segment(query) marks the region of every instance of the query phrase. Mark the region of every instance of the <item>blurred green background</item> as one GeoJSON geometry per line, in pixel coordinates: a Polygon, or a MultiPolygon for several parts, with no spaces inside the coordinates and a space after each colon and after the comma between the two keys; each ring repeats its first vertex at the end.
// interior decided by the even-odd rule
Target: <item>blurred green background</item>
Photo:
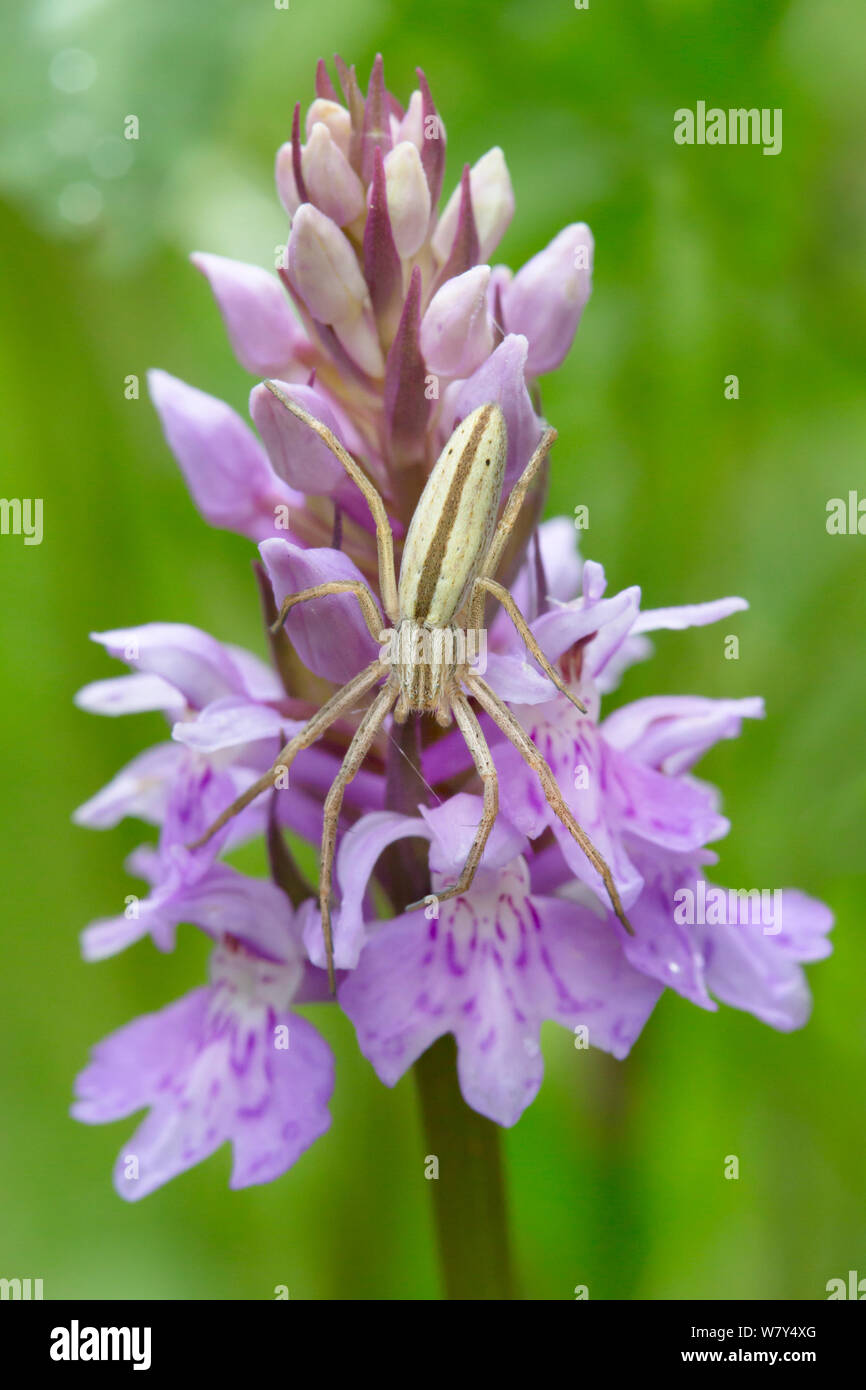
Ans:
{"type": "Polygon", "coordinates": [[[157,1008],[201,981],[206,949],[189,928],[170,958],[145,943],[97,967],[79,961],[77,931],[135,888],[121,864],[142,833],[134,822],[102,835],[72,828],[69,813],[163,729],[157,716],[99,721],[72,708],[75,689],[118,670],[86,639],[89,631],[159,619],[185,621],[262,650],[248,544],[199,522],[146,399],[124,400],[124,377],[157,364],[244,409],[250,382],[233,360],[208,289],[185,256],[199,248],[271,265],[286,226],[270,182],[274,148],[287,137],[294,100],[310,101],[315,59],[339,50],[365,74],[381,49],[390,86],[405,100],[423,64],[449,133],[448,190],[464,162],[501,143],[516,187],[517,213],[497,258],[517,267],[570,220],[587,219],[597,241],[595,289],[571,356],[544,386],[544,409],[558,429],[550,513],[590,506],[585,552],[605,563],[613,590],[638,581],[650,606],[743,593],[752,610],[712,629],[660,635],[654,661],[632,671],[618,699],[664,692],[767,696],[768,719],[711,753],[700,771],[720,784],[734,830],[721,847],[720,883],[799,886],[830,901],[838,916],[833,958],[810,969],[816,1008],[807,1029],[786,1037],[731,1009],[710,1015],[668,993],[626,1063],[576,1051],[567,1032],[546,1028],[547,1078],[539,1099],[505,1140],[517,1265],[525,1296],[568,1299],[584,1283],[593,1298],[824,1298],[827,1279],[866,1268],[863,1081],[866,1058],[864,892],[864,537],[827,535],[826,500],[865,486],[864,17],[861,0],[637,0],[576,10],[568,0],[417,4],[294,1],[286,12],[263,0],[35,0],[2,18],[0,221],[4,286],[1,347],[3,496],[44,497],[43,545],[2,536],[2,896],[4,916],[0,1179],[0,1276],[43,1277],[46,1297],[269,1298],[280,1283],[296,1298],[431,1298],[439,1288],[413,1080],[386,1091],[357,1052],[349,1022],[322,1008],[315,1017],[339,1054],[333,1128],[284,1180],[230,1194],[228,1149],[135,1207],[113,1195],[110,1167],[134,1122],[90,1129],[67,1118],[71,1086],[91,1044],[139,1012],[157,1008]],[[674,109],[707,105],[783,108],[784,149],[773,159],[756,147],[682,148],[672,142],[674,109]],[[140,118],[139,142],[119,140],[127,114],[140,118]],[[740,635],[740,660],[722,658],[725,632],[740,635]],[[723,1179],[727,1154],[740,1156],[740,1180],[723,1179]],[[739,375],[740,400],[724,399],[726,374],[739,375]]]}

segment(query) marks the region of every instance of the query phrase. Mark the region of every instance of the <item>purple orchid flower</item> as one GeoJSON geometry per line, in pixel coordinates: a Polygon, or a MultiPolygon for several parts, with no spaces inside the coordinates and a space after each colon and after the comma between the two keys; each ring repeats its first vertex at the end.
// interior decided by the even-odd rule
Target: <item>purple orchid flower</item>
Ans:
{"type": "MultiPolygon", "coordinates": [[[[79,692],[75,702],[90,713],[113,715],[160,710],[172,724],[172,741],[159,744],[140,755],[74,814],[77,823],[94,828],[110,828],[128,814],[156,825],[164,824],[172,797],[178,830],[171,840],[181,848],[193,837],[192,822],[199,793],[176,790],[211,767],[221,790],[215,793],[213,780],[204,779],[211,807],[242,792],[269,766],[282,740],[302,727],[305,719],[291,715],[283,686],[272,668],[241,648],[226,646],[200,630],[180,624],[150,624],[92,636],[112,655],[133,667],[133,674],[90,683],[79,692]]],[[[308,838],[316,838],[320,802],[338,767],[334,756],[320,749],[310,749],[298,761],[293,772],[293,797],[280,800],[278,807],[281,823],[308,838]]],[[[231,849],[264,831],[269,807],[258,801],[233,822],[220,846],[231,849]]],[[[362,775],[347,799],[350,806],[366,808],[377,799],[377,779],[362,775]]],[[[314,568],[314,574],[324,578],[325,570],[314,568]]]]}
{"type": "MultiPolygon", "coordinates": [[[[334,1086],[331,1050],[309,1022],[292,1011],[292,1004],[321,996],[317,980],[311,984],[285,897],[280,914],[263,921],[260,898],[251,903],[258,947],[227,934],[212,953],[209,983],[160,1010],[126,1025],[95,1047],[91,1062],[78,1077],[73,1115],[88,1123],[110,1122],[147,1107],[150,1113],[118,1156],[114,1177],[119,1195],[136,1201],[210,1155],[227,1140],[233,1144],[234,1160],[230,1185],[234,1188],[271,1181],[285,1172],[330,1125],[328,1103],[334,1086]],[[262,953],[264,941],[278,955],[262,953]]],[[[281,897],[279,890],[264,882],[259,887],[281,897]]]]}
{"type": "MultiPolygon", "coordinates": [[[[335,959],[349,971],[338,997],[358,1031],[359,1044],[385,1082],[392,1085],[438,1035],[452,1031],[457,1039],[461,1086],[465,1101],[501,1124],[513,1124],[541,1084],[537,1029],[545,1018],[587,1027],[590,1044],[624,1057],[665,985],[710,1011],[716,1008],[712,995],[784,1031],[804,1024],[811,999],[799,963],[826,956],[832,916],[823,904],[793,889],[777,890],[777,920],[765,923],[754,911],[741,921],[677,921],[677,896],[697,897],[705,866],[716,858],[702,846],[726,833],[729,824],[717,814],[714,792],[691,777],[692,765],[719,739],[738,735],[743,718],[763,715],[762,701],[660,696],[622,707],[599,725],[550,687],[540,701],[536,674],[527,667],[524,676],[511,672],[512,696],[526,700],[520,719],[547,756],[573,809],[613,866],[636,934],[629,938],[608,908],[601,882],[553,816],[522,761],[504,740],[494,744],[504,810],[470,893],[439,905],[434,890],[459,871],[481,815],[480,800],[460,794],[417,819],[385,813],[364,816],[344,837],[336,871],[344,902],[335,926],[335,959]],[[364,887],[381,853],[397,840],[418,836],[429,839],[433,886],[425,923],[412,913],[382,923],[363,919],[364,887]],[[592,964],[606,969],[605,983],[562,948],[561,924],[568,942],[595,933],[592,964]],[[557,844],[530,852],[549,825],[557,844]],[[589,993],[593,1002],[577,1017],[574,1001],[589,993]],[[503,1063],[488,1069],[488,1050],[503,1063]]],[[[605,601],[601,568],[588,561],[583,567],[583,596],[536,621],[533,628],[546,655],[574,676],[574,687],[597,717],[601,680],[610,681],[613,661],[621,674],[633,638],[653,630],[713,621],[746,606],[739,598],[640,614],[637,590],[605,601]]],[[[550,526],[542,550],[561,591],[577,580],[573,529],[550,526]]],[[[425,776],[435,782],[450,759],[444,739],[425,760],[425,776]]],[[[312,915],[305,935],[311,958],[322,963],[320,934],[312,915]]],[[[526,592],[531,577],[527,566],[514,588],[526,592]]],[[[511,636],[503,623],[494,635],[505,645],[511,636]]],[[[647,653],[632,645],[631,658],[647,653]]]]}
{"type": "Polygon", "coordinates": [[[340,987],[339,1002],[356,1027],[360,1048],[385,1084],[393,1085],[437,1037],[451,1031],[457,1040],[460,1086],[466,1103],[502,1125],[514,1124],[540,1088],[544,1068],[538,1032],[546,1019],[583,1032],[583,1041],[621,1058],[627,1055],[666,985],[709,1011],[717,1007],[712,995],[784,1031],[803,1025],[809,1014],[809,994],[799,962],[819,959],[830,951],[825,937],[833,919],[826,906],[794,890],[784,891],[785,936],[766,936],[760,923],[675,928],[671,909],[677,891],[694,887],[702,868],[676,856],[653,860],[654,871],[630,915],[636,934],[630,939],[602,903],[579,891],[562,856],[533,855],[525,838],[506,822],[498,822],[471,890],[460,899],[437,902],[435,884],[450,882],[465,858],[481,809],[480,799],[460,794],[432,811],[423,808],[421,820],[384,813],[365,817],[344,839],[340,876],[359,893],[371,862],[388,844],[409,836],[429,838],[433,888],[426,911],[363,924],[355,911],[338,923],[338,960],[359,956],[340,987]]]}
{"type": "MultiPolygon", "coordinates": [[[[248,407],[257,434],[226,404],[158,370],[150,374],[151,396],[196,506],[209,524],[237,531],[258,545],[272,664],[181,624],[152,624],[96,636],[133,674],[88,685],[78,704],[102,715],[162,710],[172,738],[141,754],[77,812],[79,823],[103,829],[129,814],[159,828],[159,842],[136,850],[128,866],[151,883],[149,895],[83,933],[85,956],[104,957],[148,935],[160,950],[173,950],[178,925],[191,923],[214,941],[210,984],[106,1038],[79,1079],[74,1114],[91,1123],[151,1111],[117,1162],[116,1187],[137,1199],[230,1141],[234,1148],[233,1187],[276,1178],[327,1128],[333,1066],[327,1046],[292,1004],[327,1000],[319,912],[280,835],[281,828],[320,843],[323,804],[357,722],[341,721],[293,762],[289,784],[254,802],[203,847],[191,847],[221,811],[268,770],[284,741],[378,653],[353,593],[324,594],[294,609],[278,632],[272,622],[287,595],[331,581],[378,581],[376,537],[365,501],[309,421],[323,424],[359,463],[385,499],[398,553],[431,466],[457,423],[482,404],[499,403],[507,425],[506,491],[524,469],[544,430],[537,379],[564,361],[590,296],[594,239],[576,220],[517,272],[490,262],[516,208],[508,167],[498,146],[465,167],[444,201],[446,134],[423,72],[405,107],[386,89],[380,57],[363,94],[355,70],[337,59],[340,95],[322,62],[305,120],[298,106],[276,161],[277,193],[291,221],[277,273],[200,251],[192,259],[211,289],[238,361],[256,377],[268,376],[304,415],[288,412],[263,384],[253,386],[248,407]],[[246,840],[266,834],[271,878],[251,879],[220,858],[246,840]]],[[[541,1084],[540,1024],[550,1018],[618,1058],[626,1057],[666,986],[706,1010],[724,1001],[784,1030],[806,1022],[810,998],[800,963],[826,955],[830,912],[792,888],[774,899],[774,920],[728,921],[703,876],[727,827],[716,791],[691,771],[703,752],[763,713],[761,701],[658,695],[601,715],[601,700],[651,648],[647,633],[711,623],[747,607],[741,598],[642,612],[637,586],[608,598],[602,566],[579,558],[569,521],[540,522],[541,488],[527,496],[508,560],[511,589],[545,655],[588,708],[582,716],[530,659],[502,611],[488,631],[485,677],[544,754],[570,807],[609,863],[635,933],[629,937],[609,909],[597,875],[555,818],[526,766],[482,714],[500,779],[500,815],[469,893],[440,903],[435,895],[463,863],[481,812],[465,743],[438,728],[413,751],[389,719],[346,792],[336,866],[338,999],[379,1077],[391,1085],[440,1035],[454,1033],[464,1100],[502,1125],[514,1124],[541,1084]],[[406,874],[425,876],[426,910],[403,912],[406,874]],[[420,838],[430,849],[406,869],[398,856],[420,838]],[[399,915],[383,915],[383,895],[399,915]]]]}

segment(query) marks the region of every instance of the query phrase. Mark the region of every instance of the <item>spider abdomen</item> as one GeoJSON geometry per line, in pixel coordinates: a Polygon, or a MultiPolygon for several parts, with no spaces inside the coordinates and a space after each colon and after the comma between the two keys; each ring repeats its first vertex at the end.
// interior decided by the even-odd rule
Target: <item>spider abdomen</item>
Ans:
{"type": "Polygon", "coordinates": [[[496,403],[481,406],[465,418],[450,437],[432,471],[412,517],[404,546],[398,589],[400,616],[432,628],[447,628],[462,605],[488,551],[495,526],[503,485],[507,448],[507,428],[502,408],[496,403]]]}

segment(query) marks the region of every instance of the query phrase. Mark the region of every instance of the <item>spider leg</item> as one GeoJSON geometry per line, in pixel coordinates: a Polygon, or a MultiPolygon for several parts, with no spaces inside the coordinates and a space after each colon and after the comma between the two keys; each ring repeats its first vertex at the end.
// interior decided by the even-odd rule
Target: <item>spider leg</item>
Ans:
{"type": "Polygon", "coordinates": [[[188,847],[194,849],[204,845],[219,830],[255,799],[262,792],[274,786],[276,777],[287,771],[297,754],[312,744],[343,713],[379,679],[388,672],[388,667],[376,660],[334,694],[293,738],[284,747],[271,768],[220,814],[204,834],[188,847]]]}
{"type": "MultiPolygon", "coordinates": [[[[479,722],[471,706],[463,693],[459,691],[451,697],[450,704],[456,721],[464,738],[483,785],[483,812],[468,857],[457,881],[452,887],[435,891],[435,897],[440,901],[459,896],[469,890],[498,812],[498,779],[493,760],[479,722]]],[[[405,910],[410,911],[424,905],[426,898],[408,905],[405,910]]]]}
{"type": "Polygon", "coordinates": [[[517,604],[508,590],[492,578],[482,576],[475,580],[475,592],[479,589],[489,592],[502,604],[512,621],[517,631],[531,654],[554,684],[575,706],[582,713],[587,714],[587,708],[569,689],[554,667],[547,661],[517,604]]]}
{"type": "Polygon", "coordinates": [[[332,432],[321,422],[287,397],[273,381],[265,379],[265,385],[283,406],[313,430],[330,450],[365,497],[376,527],[380,590],[386,614],[395,624],[399,616],[396,574],[393,549],[393,535],[384,502],[378,490],[332,432]]]}
{"type": "Polygon", "coordinates": [[[289,595],[284,600],[277,618],[269,630],[275,635],[280,630],[289,612],[299,603],[333,594],[350,593],[356,594],[367,627],[374,639],[378,642],[382,639],[382,622],[377,605],[368,586],[359,581],[345,580],[324,582],[289,595]]]}
{"type": "Polygon", "coordinates": [[[323,934],[327,960],[329,986],[332,994],[335,990],[335,982],[330,907],[331,884],[338,822],[346,786],[351,782],[363,762],[377,732],[398,696],[398,686],[389,682],[382,689],[366,712],[353,737],[342,764],[325,800],[324,811],[319,892],[323,934]]]}
{"type": "Polygon", "coordinates": [[[536,773],[543,788],[546,799],[562,823],[579,845],[589,861],[600,875],[615,913],[629,935],[635,935],[625,913],[611,872],[606,862],[576,820],[567,804],[545,759],[512,713],[487,684],[477,676],[469,675],[466,679],[466,686],[484,709],[536,773]]]}
{"type": "MultiPolygon", "coordinates": [[[[524,505],[527,493],[532,482],[557,437],[557,431],[549,427],[543,435],[524,471],[512,489],[479,573],[481,577],[491,577],[495,575],[509,536],[524,505]]],[[[483,594],[478,594],[473,608],[473,627],[480,628],[483,624],[483,594]],[[481,614],[476,613],[476,605],[481,602],[481,614]]]]}

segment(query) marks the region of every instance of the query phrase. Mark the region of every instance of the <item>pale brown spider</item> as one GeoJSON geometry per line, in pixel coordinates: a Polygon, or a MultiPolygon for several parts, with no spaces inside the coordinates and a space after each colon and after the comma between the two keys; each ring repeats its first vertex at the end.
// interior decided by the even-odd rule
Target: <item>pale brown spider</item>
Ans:
{"type": "Polygon", "coordinates": [[[483,812],[465,864],[457,882],[435,894],[440,901],[468,892],[498,812],[498,781],[490,750],[466,694],[473,696],[537,774],[548,803],[600,875],[618,919],[631,932],[610,868],[572,814],[546,761],[507,706],[465,659],[465,631],[481,631],[486,599],[491,595],[504,606],[527,648],[552,682],[584,714],[586,710],[546,659],[509,591],[493,578],[530,485],[557,435],[548,427],[510,495],[497,525],[507,450],[506,421],[497,404],[482,405],[458,425],[433,468],[414,513],[405,541],[398,584],[395,571],[392,533],[382,496],[330,430],[289,399],[273,382],[265,382],[274,395],[322,439],[366,498],[376,527],[380,594],[392,629],[382,630],[379,610],[369,587],[359,581],[334,581],[315,585],[286,598],[274,627],[277,632],[294,605],[326,595],[355,593],[370,633],[379,644],[389,639],[391,656],[378,658],[335,693],[282,750],[273,766],[220,815],[197,844],[201,845],[264,790],[283,780],[293,761],[383,677],[385,682],[362,717],[325,801],[319,893],[330,988],[335,989],[330,902],[337,829],[345,788],[359,770],[379,728],[391,710],[399,723],[411,713],[431,714],[444,727],[456,720],[483,785],[483,812]]]}

